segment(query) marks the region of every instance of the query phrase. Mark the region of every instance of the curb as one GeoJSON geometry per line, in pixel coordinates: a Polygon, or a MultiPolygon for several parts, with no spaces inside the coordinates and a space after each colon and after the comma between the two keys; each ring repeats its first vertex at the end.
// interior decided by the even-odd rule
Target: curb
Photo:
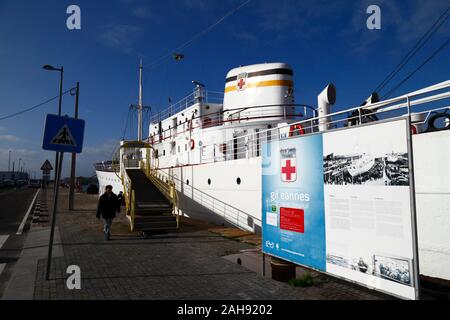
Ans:
{"type": "MultiPolygon", "coordinates": [[[[41,222],[39,217],[43,216],[42,212],[46,212],[46,199],[41,198],[35,207],[33,219],[29,230],[26,236],[25,242],[19,259],[13,269],[11,277],[6,285],[1,300],[33,300],[37,270],[38,261],[47,258],[48,248],[48,244],[50,233],[50,226],[39,226],[34,223],[41,222]],[[39,221],[34,220],[37,216],[39,221]]],[[[55,235],[53,253],[53,258],[64,256],[59,227],[55,225],[55,235]]]]}

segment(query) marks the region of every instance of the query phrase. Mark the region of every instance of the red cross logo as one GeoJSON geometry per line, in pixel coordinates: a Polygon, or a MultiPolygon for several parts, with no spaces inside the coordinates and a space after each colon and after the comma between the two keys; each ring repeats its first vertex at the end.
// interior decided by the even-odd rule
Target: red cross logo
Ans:
{"type": "Polygon", "coordinates": [[[242,90],[245,89],[245,82],[244,78],[241,78],[237,84],[238,90],[242,90]]]}
{"type": "Polygon", "coordinates": [[[289,159],[283,159],[282,163],[284,163],[284,166],[283,164],[281,170],[282,176],[282,181],[288,182],[292,182],[296,180],[296,165],[295,160],[296,159],[293,158],[289,159]]]}

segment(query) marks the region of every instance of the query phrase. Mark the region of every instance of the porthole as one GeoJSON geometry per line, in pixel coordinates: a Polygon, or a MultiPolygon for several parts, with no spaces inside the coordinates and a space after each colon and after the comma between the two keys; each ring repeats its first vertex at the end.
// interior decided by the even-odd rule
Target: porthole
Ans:
{"type": "Polygon", "coordinates": [[[187,179],[186,182],[187,185],[189,185],[189,179],[187,179]]]}
{"type": "Polygon", "coordinates": [[[236,181],[239,186],[241,183],[241,178],[238,177],[236,181]]]}
{"type": "Polygon", "coordinates": [[[208,185],[211,185],[211,179],[208,179],[208,185]]]}

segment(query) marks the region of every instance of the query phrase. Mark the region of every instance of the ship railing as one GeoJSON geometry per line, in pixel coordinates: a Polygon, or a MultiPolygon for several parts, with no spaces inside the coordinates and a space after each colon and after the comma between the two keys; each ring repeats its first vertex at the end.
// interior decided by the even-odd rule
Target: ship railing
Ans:
{"type": "Polygon", "coordinates": [[[228,203],[210,195],[186,183],[174,175],[172,169],[168,172],[158,169],[154,171],[156,177],[161,180],[173,181],[176,190],[185,196],[186,196],[210,211],[219,216],[232,225],[239,228],[255,233],[259,232],[262,223],[260,219],[228,203]]]}
{"type": "Polygon", "coordinates": [[[134,191],[133,189],[131,180],[125,172],[125,173],[121,175],[121,179],[123,187],[126,209],[126,214],[128,218],[130,221],[131,230],[133,231],[134,227],[135,209],[135,198],[134,191]]]}
{"type": "Polygon", "coordinates": [[[95,170],[100,171],[112,172],[116,172],[119,171],[120,167],[120,165],[119,161],[115,162],[103,162],[94,164],[94,166],[95,170]]]}
{"type": "MultiPolygon", "coordinates": [[[[265,143],[292,138],[301,135],[308,135],[323,131],[329,131],[347,127],[356,127],[381,120],[392,120],[404,118],[422,115],[423,121],[412,121],[411,124],[424,126],[432,117],[449,115],[450,109],[449,103],[450,95],[450,80],[391,99],[367,105],[350,108],[339,111],[323,116],[317,116],[307,119],[292,122],[276,128],[265,129],[252,133],[239,135],[230,140],[217,144],[206,144],[200,147],[199,164],[259,157],[262,153],[262,148],[265,143]]],[[[450,128],[450,124],[445,124],[445,129],[450,128]]]]}
{"type": "Polygon", "coordinates": [[[161,111],[154,115],[151,119],[150,123],[156,123],[165,119],[182,111],[199,102],[208,103],[215,103],[222,104],[223,102],[224,93],[222,92],[211,91],[203,90],[199,93],[196,89],[194,92],[185,97],[176,103],[161,111]]]}
{"type": "Polygon", "coordinates": [[[266,119],[270,121],[270,118],[277,118],[277,120],[281,118],[287,121],[291,120],[308,119],[314,118],[316,115],[316,111],[313,107],[303,104],[273,104],[269,105],[263,105],[244,107],[223,111],[224,115],[224,122],[235,123],[239,123],[242,121],[257,119],[266,119]],[[275,107],[279,110],[274,110],[275,107]],[[281,108],[281,111],[277,108],[281,108]]]}
{"type": "Polygon", "coordinates": [[[274,105],[261,105],[248,107],[244,107],[216,112],[211,113],[195,117],[191,120],[194,122],[191,128],[187,122],[180,123],[173,127],[164,130],[160,133],[153,133],[149,138],[149,143],[158,143],[175,138],[179,135],[187,132],[193,129],[202,128],[206,128],[228,124],[242,123],[244,121],[278,121],[282,119],[290,122],[301,119],[310,119],[315,117],[316,111],[310,106],[302,104],[278,104],[274,105]],[[282,110],[274,110],[274,106],[279,108],[282,110]],[[255,115],[255,109],[259,109],[255,115]]]}

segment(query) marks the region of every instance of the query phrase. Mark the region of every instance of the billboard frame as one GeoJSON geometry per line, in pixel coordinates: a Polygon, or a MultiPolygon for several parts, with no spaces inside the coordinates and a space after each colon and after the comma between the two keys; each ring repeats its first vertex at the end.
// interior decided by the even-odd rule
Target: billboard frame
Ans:
{"type": "MultiPolygon", "coordinates": [[[[408,155],[409,181],[410,206],[412,245],[412,259],[411,264],[413,268],[412,283],[415,293],[415,300],[419,300],[420,298],[419,260],[417,223],[415,189],[414,172],[413,150],[411,128],[411,120],[410,111],[408,114],[394,118],[381,120],[374,122],[366,123],[355,126],[346,127],[333,129],[322,132],[315,132],[309,133],[299,136],[290,137],[281,139],[278,133],[278,140],[266,142],[262,145],[268,145],[276,141],[292,139],[316,135],[322,135],[327,132],[337,132],[343,130],[353,129],[372,126],[379,124],[394,122],[405,121],[406,125],[406,140],[408,155]]],[[[263,265],[263,274],[265,274],[265,255],[293,263],[294,264],[320,273],[329,276],[366,288],[401,299],[406,300],[406,298],[379,288],[369,286],[357,281],[311,267],[274,254],[268,253],[264,251],[264,243],[262,243],[263,265]]],[[[263,201],[261,191],[261,202],[263,201]]]]}

